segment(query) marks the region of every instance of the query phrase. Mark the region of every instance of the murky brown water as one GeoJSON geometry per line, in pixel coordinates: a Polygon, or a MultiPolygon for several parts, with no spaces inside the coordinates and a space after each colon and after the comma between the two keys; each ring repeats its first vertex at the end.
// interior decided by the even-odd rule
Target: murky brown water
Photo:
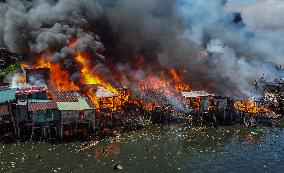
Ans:
{"type": "Polygon", "coordinates": [[[117,172],[132,173],[149,172],[153,173],[192,172],[284,172],[284,131],[279,128],[246,128],[242,126],[232,126],[215,128],[207,127],[190,127],[182,125],[172,125],[170,126],[153,126],[133,132],[123,134],[114,138],[110,138],[99,141],[96,145],[89,147],[85,147],[91,143],[73,142],[60,144],[40,143],[24,143],[0,144],[0,172],[23,172],[27,173],[32,172],[92,172],[107,173],[116,172],[113,168],[113,165],[118,164],[122,165],[124,169],[117,172]]]}

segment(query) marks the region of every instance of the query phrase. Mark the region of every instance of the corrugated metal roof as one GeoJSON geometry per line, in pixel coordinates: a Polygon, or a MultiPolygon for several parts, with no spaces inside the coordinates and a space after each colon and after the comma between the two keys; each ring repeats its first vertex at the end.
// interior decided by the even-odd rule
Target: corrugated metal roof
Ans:
{"type": "Polygon", "coordinates": [[[189,98],[202,97],[212,96],[212,94],[210,94],[204,91],[193,91],[189,92],[181,92],[182,96],[186,98],[189,98]]]}
{"type": "Polygon", "coordinates": [[[98,87],[98,88],[95,94],[96,94],[96,97],[101,98],[107,98],[116,96],[118,95],[116,95],[102,87],[98,87]]]}
{"type": "Polygon", "coordinates": [[[57,106],[59,110],[85,110],[94,109],[93,107],[92,109],[85,99],[79,98],[77,102],[56,102],[57,106]]]}
{"type": "Polygon", "coordinates": [[[94,103],[89,99],[85,99],[88,104],[90,107],[90,108],[95,109],[96,107],[94,103]]]}
{"type": "Polygon", "coordinates": [[[17,95],[24,95],[33,94],[35,93],[47,91],[47,88],[45,87],[30,87],[26,88],[23,88],[16,91],[17,95]]]}
{"type": "Polygon", "coordinates": [[[79,93],[75,91],[65,91],[61,92],[54,92],[53,95],[53,99],[57,102],[76,102],[78,101],[78,97],[79,93]]]}
{"type": "Polygon", "coordinates": [[[38,102],[36,102],[28,103],[28,111],[33,111],[31,112],[38,111],[43,111],[49,109],[56,109],[57,107],[57,106],[56,102],[52,101],[48,101],[48,102],[46,101],[38,100],[38,102]]]}
{"type": "Polygon", "coordinates": [[[15,100],[15,97],[16,89],[12,88],[3,88],[1,89],[0,90],[0,103],[2,103],[9,102],[15,100]]]}

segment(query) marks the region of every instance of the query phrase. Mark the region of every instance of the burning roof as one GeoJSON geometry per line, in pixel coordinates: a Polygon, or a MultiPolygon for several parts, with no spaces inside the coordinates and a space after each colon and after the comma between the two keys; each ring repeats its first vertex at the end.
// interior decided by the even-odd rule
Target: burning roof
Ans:
{"type": "Polygon", "coordinates": [[[52,93],[53,97],[53,101],[54,100],[57,102],[77,102],[78,100],[78,98],[80,94],[76,91],[63,91],[59,92],[54,92],[52,93]]]}
{"type": "Polygon", "coordinates": [[[96,97],[99,98],[106,98],[110,97],[119,96],[116,94],[111,93],[113,92],[108,91],[105,89],[101,87],[98,87],[98,88],[95,93],[96,97]]]}

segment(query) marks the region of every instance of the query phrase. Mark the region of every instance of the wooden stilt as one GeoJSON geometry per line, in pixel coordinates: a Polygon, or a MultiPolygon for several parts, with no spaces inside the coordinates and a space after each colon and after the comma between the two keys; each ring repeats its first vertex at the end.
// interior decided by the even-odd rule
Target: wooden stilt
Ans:
{"type": "Polygon", "coordinates": [[[61,122],[60,131],[60,137],[62,140],[63,136],[63,129],[64,131],[63,127],[64,129],[63,122],[61,122]]]}
{"type": "Polygon", "coordinates": [[[52,127],[48,126],[48,137],[52,136],[51,135],[51,128],[52,127]]]}
{"type": "Polygon", "coordinates": [[[47,137],[46,127],[44,125],[43,128],[43,134],[45,140],[47,137]]]}
{"type": "Polygon", "coordinates": [[[77,134],[78,128],[78,123],[79,122],[75,121],[75,134],[77,134]]]}
{"type": "Polygon", "coordinates": [[[17,126],[15,122],[13,123],[14,127],[14,134],[17,135],[17,126]]]}
{"type": "Polygon", "coordinates": [[[19,139],[20,137],[21,134],[20,133],[20,128],[18,122],[17,125],[17,135],[19,139]]]}
{"type": "Polygon", "coordinates": [[[55,128],[54,126],[55,134],[55,136],[58,137],[58,133],[57,128],[58,130],[58,124],[55,128]]]}
{"type": "Polygon", "coordinates": [[[34,127],[32,127],[32,131],[30,140],[32,141],[34,136],[34,127]]]}

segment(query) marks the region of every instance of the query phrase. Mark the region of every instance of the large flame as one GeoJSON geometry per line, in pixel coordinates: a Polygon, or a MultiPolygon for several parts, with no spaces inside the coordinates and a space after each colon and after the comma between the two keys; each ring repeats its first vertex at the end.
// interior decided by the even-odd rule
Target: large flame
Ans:
{"type": "MultiPolygon", "coordinates": [[[[49,53],[42,53],[37,60],[35,64],[31,66],[25,62],[21,64],[22,68],[31,68],[40,69],[42,68],[49,69],[50,73],[50,81],[48,84],[50,89],[57,91],[62,91],[79,90],[87,96],[93,103],[98,109],[107,108],[114,110],[121,106],[127,102],[132,103],[130,97],[131,93],[127,90],[119,90],[115,88],[104,78],[100,76],[93,71],[93,67],[95,63],[92,62],[89,55],[85,52],[80,52],[78,51],[75,56],[74,59],[78,66],[80,75],[79,81],[75,82],[70,79],[70,75],[69,71],[62,69],[61,62],[52,63],[51,58],[52,54],[48,52],[49,53]],[[104,88],[108,92],[114,94],[103,99],[102,97],[98,98],[96,92],[99,87],[104,88]]],[[[181,73],[184,73],[184,71],[177,71],[174,69],[169,70],[162,70],[155,74],[149,74],[142,80],[136,81],[136,84],[140,90],[154,90],[166,96],[172,96],[182,91],[187,91],[191,88],[187,84],[182,81],[181,73]]],[[[141,101],[141,103],[146,110],[151,110],[154,104],[150,102],[145,102],[141,101]]],[[[73,48],[76,44],[77,39],[74,39],[69,42],[68,48],[73,48]]],[[[139,101],[134,102],[138,104],[139,101]]]]}
{"type": "Polygon", "coordinates": [[[60,91],[79,90],[79,87],[74,84],[75,83],[70,80],[69,79],[70,75],[69,75],[68,71],[64,70],[61,69],[60,63],[51,63],[51,53],[41,54],[40,56],[35,64],[35,65],[32,66],[25,62],[21,63],[21,67],[24,68],[34,68],[39,69],[44,68],[49,69],[50,73],[50,83],[51,87],[50,88],[54,90],[60,91]]]}
{"type": "MultiPolygon", "coordinates": [[[[89,64],[90,62],[90,60],[87,54],[78,52],[75,59],[81,66],[81,70],[80,70],[82,78],[81,79],[81,83],[88,85],[93,85],[102,87],[108,91],[114,94],[119,94],[118,91],[107,82],[95,74],[92,70],[89,64]]],[[[98,108],[102,108],[100,105],[100,99],[98,98],[97,97],[94,92],[93,89],[89,89],[86,93],[86,94],[91,100],[95,105],[98,108]]],[[[111,107],[115,107],[114,103],[112,103],[111,107]]]]}
{"type": "Polygon", "coordinates": [[[253,99],[249,99],[249,100],[237,102],[234,105],[234,107],[239,110],[243,112],[254,114],[262,113],[264,112],[268,112],[269,110],[269,109],[264,107],[260,107],[256,105],[253,99]]]}
{"type": "Polygon", "coordinates": [[[101,78],[92,72],[91,68],[89,65],[90,60],[86,54],[82,53],[79,52],[79,54],[78,52],[75,59],[80,63],[81,67],[82,66],[80,71],[81,71],[82,78],[83,77],[81,82],[85,84],[91,85],[95,85],[100,86],[104,88],[108,91],[112,92],[114,94],[118,94],[118,91],[107,82],[105,81],[101,78]]]}
{"type": "Polygon", "coordinates": [[[143,80],[138,81],[138,85],[141,90],[155,90],[160,92],[167,96],[169,96],[178,93],[182,91],[188,91],[190,90],[190,86],[182,81],[182,77],[179,75],[175,69],[170,69],[172,70],[167,70],[161,71],[157,74],[159,75],[149,75],[143,80]]]}

